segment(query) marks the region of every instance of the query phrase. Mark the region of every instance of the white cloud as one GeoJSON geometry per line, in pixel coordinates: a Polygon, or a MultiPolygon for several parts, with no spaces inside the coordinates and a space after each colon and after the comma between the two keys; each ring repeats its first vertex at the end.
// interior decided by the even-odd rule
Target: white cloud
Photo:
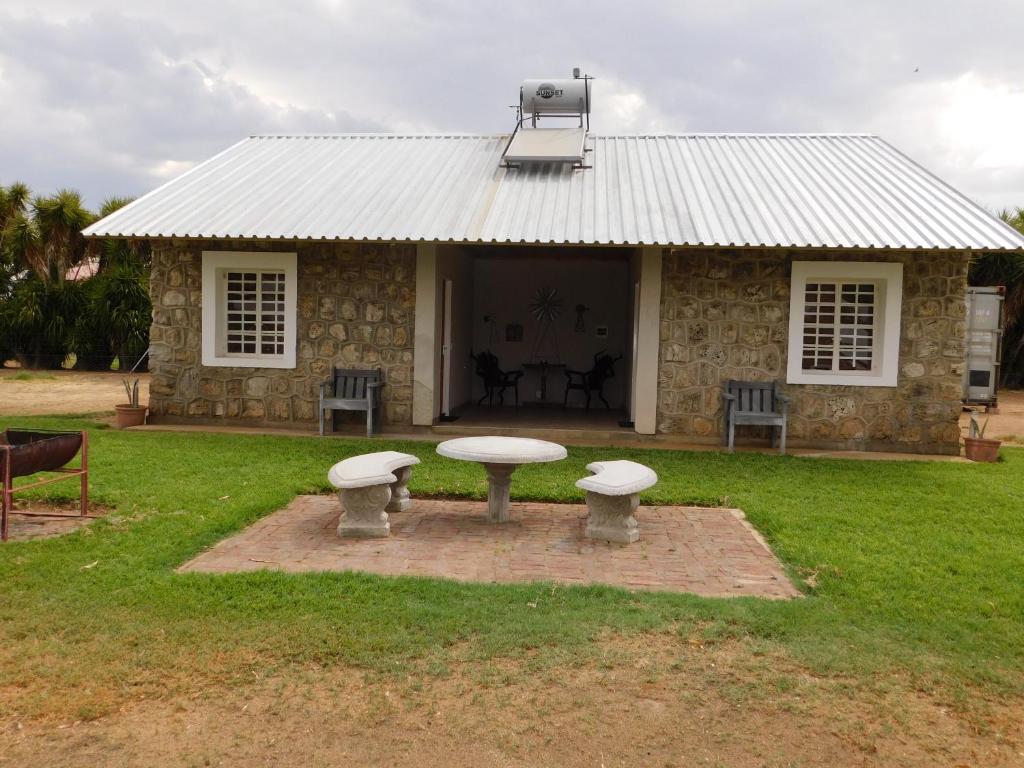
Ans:
{"type": "Polygon", "coordinates": [[[984,169],[1024,167],[1024,89],[1017,85],[983,79],[972,71],[940,86],[939,105],[936,111],[937,128],[943,141],[959,149],[969,160],[973,168],[984,169]]]}
{"type": "Polygon", "coordinates": [[[607,132],[754,131],[875,131],[963,191],[993,207],[1024,205],[1024,143],[1013,135],[1023,123],[1024,19],[1017,0],[923,0],[822,3],[809,0],[775,0],[771,3],[693,0],[573,0],[495,5],[464,0],[306,0],[284,3],[261,0],[161,0],[125,5],[122,0],[3,0],[0,26],[0,184],[21,177],[41,193],[62,186],[79,187],[93,206],[108,195],[139,194],[251,133],[357,131],[497,131],[511,128],[511,105],[521,78],[567,75],[574,64],[595,75],[593,128],[607,132]]]}
{"type": "Polygon", "coordinates": [[[685,130],[684,120],[677,120],[672,123],[665,117],[642,89],[634,84],[628,84],[616,78],[602,77],[594,80],[592,93],[593,127],[601,132],[616,133],[652,133],[670,131],[680,132],[685,130]]]}

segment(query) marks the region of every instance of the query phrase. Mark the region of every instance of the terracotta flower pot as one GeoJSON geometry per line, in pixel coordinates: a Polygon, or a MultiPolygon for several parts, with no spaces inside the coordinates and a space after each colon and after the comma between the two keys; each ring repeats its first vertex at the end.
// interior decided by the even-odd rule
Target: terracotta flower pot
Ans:
{"type": "Polygon", "coordinates": [[[965,446],[965,457],[972,461],[983,462],[996,462],[998,459],[998,450],[1002,442],[994,439],[974,438],[964,438],[965,446]]]}
{"type": "Polygon", "coordinates": [[[116,420],[116,425],[118,429],[123,429],[127,427],[138,426],[144,424],[147,410],[147,406],[134,406],[130,404],[119,404],[115,406],[116,420]]]}

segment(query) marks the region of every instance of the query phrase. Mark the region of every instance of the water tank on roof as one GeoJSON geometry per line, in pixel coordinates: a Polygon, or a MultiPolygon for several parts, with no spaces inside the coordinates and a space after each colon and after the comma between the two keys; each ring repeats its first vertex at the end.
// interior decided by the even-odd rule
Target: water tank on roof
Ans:
{"type": "Polygon", "coordinates": [[[588,90],[588,80],[584,78],[565,78],[561,79],[525,79],[521,86],[521,106],[523,114],[589,114],[590,108],[588,90]]]}

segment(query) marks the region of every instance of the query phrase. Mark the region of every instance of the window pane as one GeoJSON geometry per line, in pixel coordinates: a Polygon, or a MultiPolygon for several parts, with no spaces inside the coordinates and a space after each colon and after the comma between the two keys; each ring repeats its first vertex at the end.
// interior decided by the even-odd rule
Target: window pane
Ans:
{"type": "Polygon", "coordinates": [[[254,271],[242,272],[231,271],[225,273],[224,294],[225,317],[223,331],[227,353],[244,356],[265,355],[283,355],[285,346],[284,331],[285,326],[284,305],[285,274],[278,271],[254,271]]]}
{"type": "Polygon", "coordinates": [[[804,323],[800,366],[805,370],[830,371],[870,371],[872,367],[875,313],[874,309],[877,291],[875,284],[850,281],[838,281],[834,283],[808,283],[805,287],[804,323]]]}

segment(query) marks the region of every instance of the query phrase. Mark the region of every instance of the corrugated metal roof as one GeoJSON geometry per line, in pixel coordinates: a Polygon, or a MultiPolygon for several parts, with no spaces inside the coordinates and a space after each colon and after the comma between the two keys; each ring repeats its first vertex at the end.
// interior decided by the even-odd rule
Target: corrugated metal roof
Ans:
{"type": "Polygon", "coordinates": [[[748,134],[589,136],[587,170],[549,163],[513,168],[499,167],[505,135],[363,135],[255,136],[241,142],[85,230],[88,236],[323,239],[562,244],[694,246],[698,245],[962,249],[1024,249],[1024,237],[879,138],[866,135],[762,135],[748,134]]]}

